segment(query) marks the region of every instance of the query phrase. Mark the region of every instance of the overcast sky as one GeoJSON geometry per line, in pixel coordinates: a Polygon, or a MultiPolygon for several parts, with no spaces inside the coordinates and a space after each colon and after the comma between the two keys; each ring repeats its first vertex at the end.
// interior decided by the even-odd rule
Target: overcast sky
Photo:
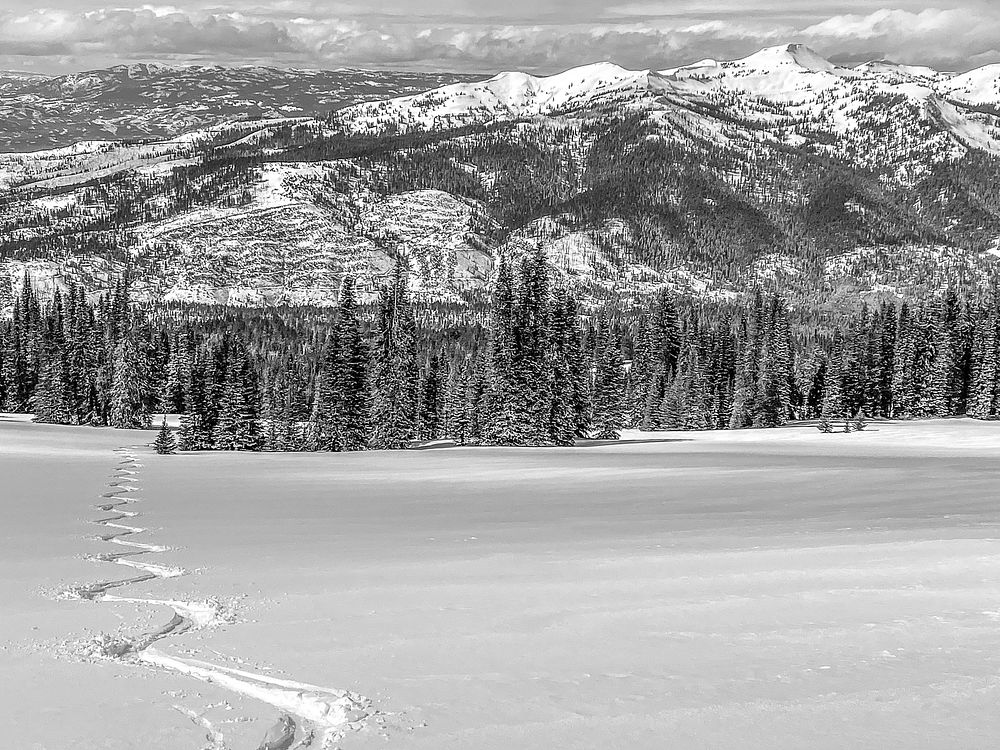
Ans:
{"type": "Polygon", "coordinates": [[[0,68],[55,73],[83,70],[127,62],[146,61],[275,65],[283,67],[353,67],[490,72],[514,69],[546,74],[591,61],[610,60],[631,68],[663,68],[708,57],[727,59],[746,55],[761,47],[802,41],[838,63],[884,58],[960,71],[1000,60],[1000,0],[941,0],[931,3],[912,0],[677,0],[255,0],[245,2],[176,0],[176,4],[107,4],[101,0],[0,0],[0,68]]]}

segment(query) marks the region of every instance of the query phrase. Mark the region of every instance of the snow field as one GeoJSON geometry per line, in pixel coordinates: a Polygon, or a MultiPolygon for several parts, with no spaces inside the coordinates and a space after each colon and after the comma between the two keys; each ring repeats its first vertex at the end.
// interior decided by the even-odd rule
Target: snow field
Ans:
{"type": "Polygon", "coordinates": [[[763,432],[628,434],[621,443],[564,449],[450,449],[346,455],[148,455],[136,448],[123,493],[103,499],[114,446],[149,442],[154,434],[50,427],[0,419],[0,468],[19,502],[9,504],[0,561],[9,573],[0,583],[0,669],[16,687],[0,704],[16,746],[52,748],[196,747],[208,733],[215,748],[253,748],[283,710],[302,728],[324,716],[357,725],[335,741],[341,748],[769,748],[988,748],[1000,740],[1000,718],[994,709],[1000,688],[1000,528],[995,461],[1000,425],[959,420],[873,424],[866,433],[822,435],[810,425],[763,432]],[[80,554],[109,551],[107,542],[87,541],[87,508],[96,501],[105,518],[122,508],[141,513],[135,536],[172,547],[155,561],[185,569],[189,575],[148,579],[91,603],[43,597],[68,581],[94,580],[100,568],[80,554]],[[31,645],[102,633],[149,634],[163,629],[164,611],[191,621],[194,627],[160,638],[136,659],[55,659],[31,645]],[[240,597],[239,622],[212,627],[211,597],[240,597]],[[378,718],[350,714],[356,701],[378,718]],[[138,496],[142,502],[104,507],[138,496]]]}

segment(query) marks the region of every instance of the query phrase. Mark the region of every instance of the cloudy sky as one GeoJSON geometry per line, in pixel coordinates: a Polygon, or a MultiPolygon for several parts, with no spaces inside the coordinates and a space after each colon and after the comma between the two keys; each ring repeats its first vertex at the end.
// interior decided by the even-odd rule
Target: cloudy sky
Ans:
{"type": "Polygon", "coordinates": [[[175,4],[108,4],[103,0],[0,0],[0,68],[54,73],[84,70],[125,62],[148,61],[275,65],[285,67],[360,67],[487,72],[510,69],[549,73],[587,62],[609,59],[631,68],[663,68],[708,57],[734,58],[774,44],[802,41],[838,63],[884,58],[960,71],[1000,60],[1000,0],[891,0],[625,0],[207,0],[175,0],[175,4]]]}

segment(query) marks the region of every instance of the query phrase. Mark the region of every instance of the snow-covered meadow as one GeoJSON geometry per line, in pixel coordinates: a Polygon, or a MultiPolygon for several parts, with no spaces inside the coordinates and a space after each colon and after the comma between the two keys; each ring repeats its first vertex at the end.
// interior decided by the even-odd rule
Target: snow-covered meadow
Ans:
{"type": "Polygon", "coordinates": [[[0,471],[4,520],[0,527],[0,733],[2,746],[43,750],[256,748],[285,710],[296,724],[296,742],[315,727],[313,746],[423,750],[599,748],[994,748],[1000,740],[1000,424],[958,420],[873,424],[866,433],[822,435],[812,427],[718,433],[628,434],[621,443],[562,449],[444,448],[393,453],[156,455],[141,446],[155,434],[29,424],[23,417],[0,415],[0,471]],[[98,591],[92,584],[131,578],[138,582],[98,591]],[[132,528],[117,544],[97,538],[132,528]]]}

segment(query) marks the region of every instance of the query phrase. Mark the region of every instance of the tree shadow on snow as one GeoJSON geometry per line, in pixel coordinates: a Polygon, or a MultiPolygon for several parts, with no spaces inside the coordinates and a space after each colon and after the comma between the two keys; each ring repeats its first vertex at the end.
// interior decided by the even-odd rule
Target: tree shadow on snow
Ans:
{"type": "Polygon", "coordinates": [[[647,444],[668,443],[693,442],[694,438],[648,438],[646,439],[603,440],[584,440],[578,441],[574,447],[581,448],[585,448],[609,446],[617,446],[647,444]]]}
{"type": "Polygon", "coordinates": [[[561,448],[587,448],[607,446],[616,446],[657,443],[692,442],[692,438],[665,438],[661,439],[651,438],[649,439],[602,440],[580,440],[573,446],[506,446],[484,445],[460,445],[452,441],[437,441],[431,444],[410,446],[409,451],[423,451],[455,448],[472,449],[485,449],[501,447],[508,448],[515,447],[521,449],[549,450],[561,448]]]}

